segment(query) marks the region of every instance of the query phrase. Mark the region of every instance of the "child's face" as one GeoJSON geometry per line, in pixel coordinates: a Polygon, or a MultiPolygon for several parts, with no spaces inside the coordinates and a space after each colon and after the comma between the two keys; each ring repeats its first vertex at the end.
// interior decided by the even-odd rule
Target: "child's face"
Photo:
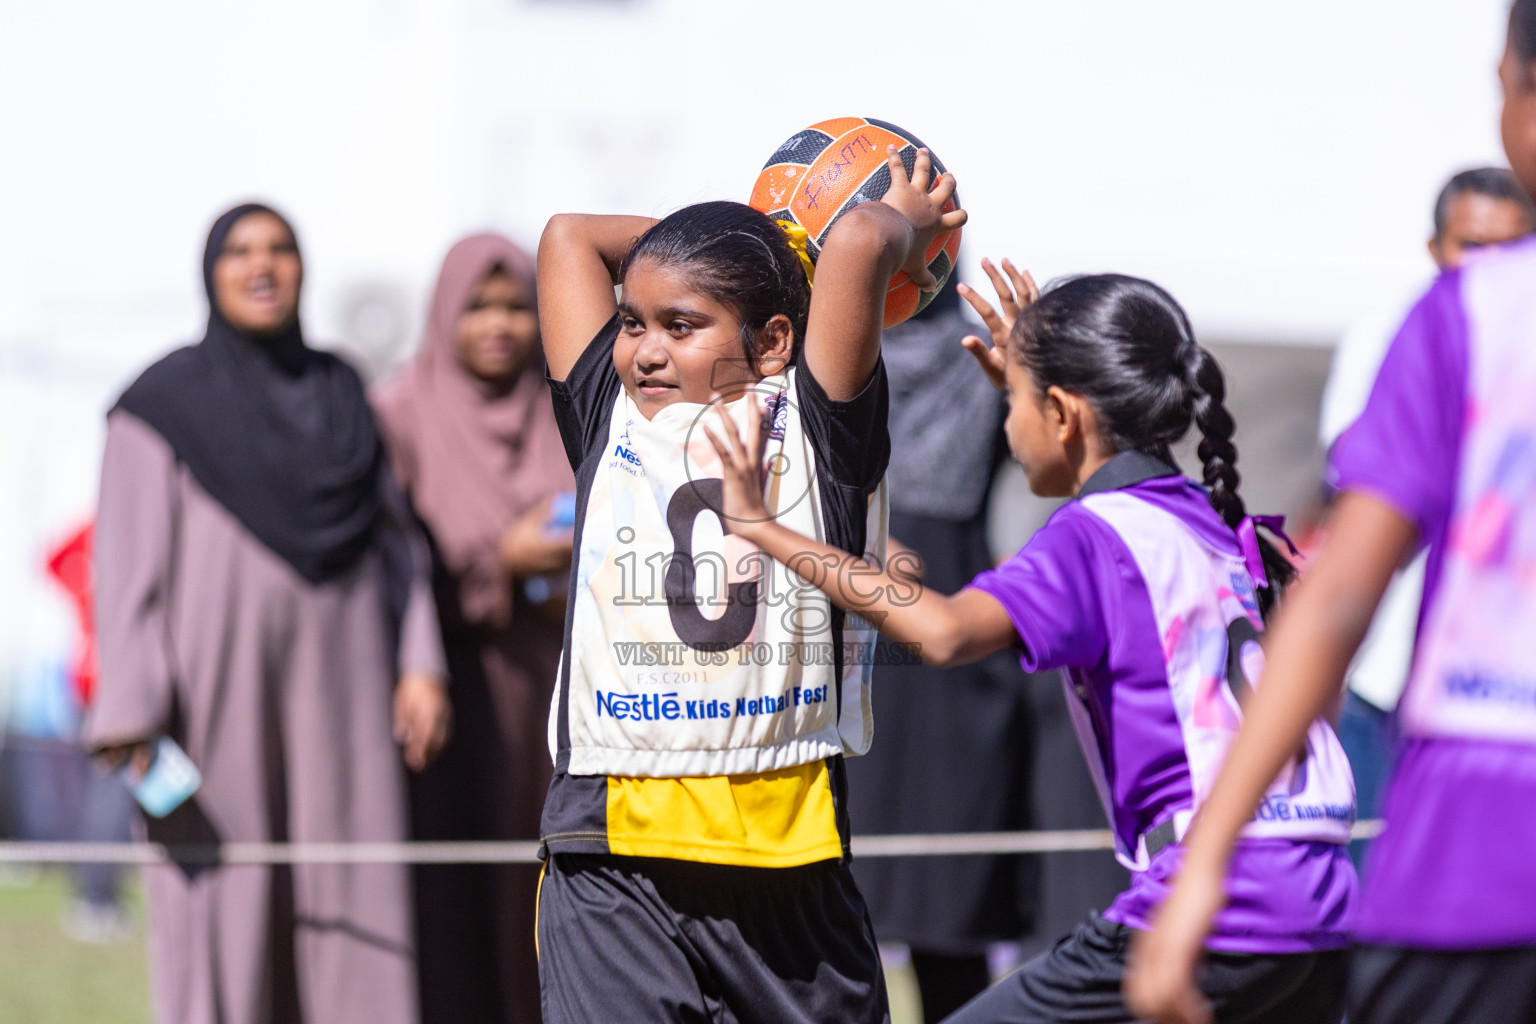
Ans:
{"type": "Polygon", "coordinates": [[[724,394],[761,379],[742,352],[741,321],[731,309],[696,290],[684,271],[642,260],[627,270],[619,309],[620,329],[612,351],[615,368],[629,396],[647,420],[661,409],[675,403],[708,404],[716,393],[724,394]]]}
{"type": "Polygon", "coordinates": [[[1068,456],[1061,403],[1050,393],[1042,395],[1022,365],[1010,354],[1005,369],[1008,412],[1005,422],[1005,433],[1011,452],[1024,471],[1032,492],[1043,497],[1067,497],[1075,493],[1075,480],[1068,456]]]}
{"type": "Polygon", "coordinates": [[[1513,174],[1527,192],[1536,197],[1536,67],[1522,63],[1510,48],[1506,48],[1499,70],[1504,99],[1501,118],[1501,132],[1504,148],[1513,174]]]}

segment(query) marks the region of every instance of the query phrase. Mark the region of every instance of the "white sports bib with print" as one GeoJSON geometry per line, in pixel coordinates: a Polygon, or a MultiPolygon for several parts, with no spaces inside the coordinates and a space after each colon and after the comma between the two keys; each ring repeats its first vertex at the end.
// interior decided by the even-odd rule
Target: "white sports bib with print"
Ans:
{"type": "MultiPolygon", "coordinates": [[[[610,418],[609,439],[585,507],[571,632],[569,700],[570,774],[642,777],[698,777],[755,773],[793,767],[840,753],[861,754],[871,741],[870,691],[874,631],[862,618],[847,614],[840,636],[833,633],[833,608],[825,596],[733,532],[724,516],[720,462],[702,427],[709,422],[718,433],[718,408],[685,403],[664,407],[648,422],[620,390],[610,418]],[[844,656],[840,679],[834,651],[841,640],[844,656]]],[[[774,417],[766,454],[770,466],[765,503],[773,517],[796,532],[825,542],[816,460],[796,407],[792,372],[761,381],[753,390],[774,417]]],[[[884,483],[870,497],[864,558],[883,557],[887,538],[884,483]]],[[[742,397],[725,406],[740,430],[746,426],[747,403],[742,397]]]]}

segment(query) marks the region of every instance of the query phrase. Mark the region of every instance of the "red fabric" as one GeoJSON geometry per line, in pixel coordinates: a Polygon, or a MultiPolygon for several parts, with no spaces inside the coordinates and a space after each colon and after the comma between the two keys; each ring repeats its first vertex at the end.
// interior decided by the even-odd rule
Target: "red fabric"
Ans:
{"type": "Polygon", "coordinates": [[[83,707],[88,707],[94,694],[98,675],[96,641],[93,613],[94,582],[92,557],[94,522],[88,522],[59,545],[47,556],[47,567],[50,574],[66,592],[74,605],[80,630],[80,638],[71,670],[77,697],[83,707]]]}

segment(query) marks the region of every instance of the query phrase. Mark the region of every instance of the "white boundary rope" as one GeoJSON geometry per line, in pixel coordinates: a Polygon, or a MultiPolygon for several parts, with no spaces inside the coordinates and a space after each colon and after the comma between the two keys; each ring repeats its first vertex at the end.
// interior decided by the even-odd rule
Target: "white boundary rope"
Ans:
{"type": "MultiPolygon", "coordinates": [[[[311,863],[350,864],[538,864],[536,841],[496,842],[314,843],[244,843],[172,847],[148,843],[58,843],[0,842],[0,863],[91,863],[158,864],[170,862],[211,865],[265,865],[311,863]]],[[[855,836],[851,844],[854,856],[870,858],[954,855],[1001,855],[1103,850],[1113,849],[1112,833],[1106,829],[1053,831],[855,836]]],[[[1370,820],[1356,823],[1351,834],[1356,839],[1372,839],[1382,831],[1382,821],[1370,820]]]]}

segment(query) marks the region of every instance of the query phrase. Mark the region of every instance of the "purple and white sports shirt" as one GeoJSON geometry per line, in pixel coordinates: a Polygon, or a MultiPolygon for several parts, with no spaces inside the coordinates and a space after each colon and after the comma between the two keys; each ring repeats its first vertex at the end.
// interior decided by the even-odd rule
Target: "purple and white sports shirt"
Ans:
{"type": "Polygon", "coordinates": [[[1430,552],[1414,664],[1398,713],[1402,736],[1384,808],[1388,828],[1373,846],[1366,870],[1360,937],[1365,942],[1422,948],[1471,949],[1536,944],[1536,661],[1531,654],[1536,635],[1536,239],[1474,255],[1462,269],[1442,275],[1408,316],[1384,362],[1366,410],[1335,446],[1329,459],[1340,489],[1365,492],[1387,503],[1416,525],[1430,552]]]}
{"type": "MultiPolygon", "coordinates": [[[[1240,720],[1238,698],[1247,678],[1256,678],[1262,657],[1256,642],[1261,624],[1236,534],[1213,511],[1203,491],[1169,465],[1137,453],[1123,453],[1112,460],[1008,562],[971,583],[1000,602],[1016,626],[1025,670],[1061,669],[1089,764],[1104,799],[1120,860],[1133,870],[1131,886],[1103,916],[1143,930],[1168,892],[1183,855],[1176,842],[1147,856],[1148,836],[1168,822],[1179,837],[1208,791],[1240,720]]],[[[1349,942],[1357,882],[1344,845],[1354,814],[1353,780],[1342,751],[1325,722],[1309,731],[1306,755],[1282,773],[1234,851],[1227,906],[1218,914],[1208,944],[1213,949],[1254,953],[1283,953],[1342,947],[1349,942]]]]}

